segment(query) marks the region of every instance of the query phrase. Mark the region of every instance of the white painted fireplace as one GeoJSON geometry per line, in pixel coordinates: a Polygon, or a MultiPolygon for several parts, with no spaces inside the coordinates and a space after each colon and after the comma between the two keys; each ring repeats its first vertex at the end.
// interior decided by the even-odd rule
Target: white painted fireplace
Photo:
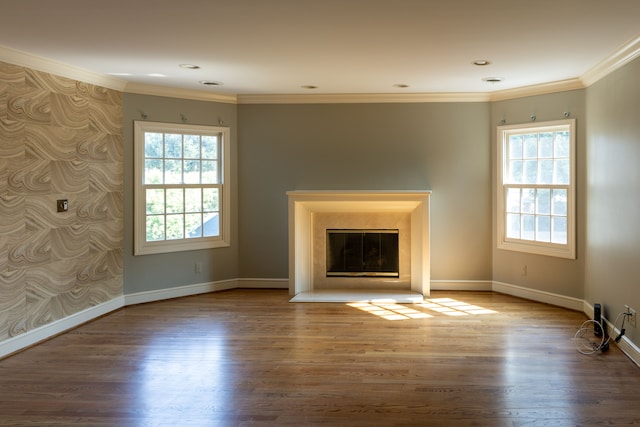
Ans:
{"type": "Polygon", "coordinates": [[[330,289],[340,281],[340,289],[349,288],[350,292],[393,291],[404,289],[420,296],[429,296],[430,290],[429,205],[431,191],[320,191],[287,191],[289,214],[289,292],[293,297],[330,289]],[[372,278],[351,279],[327,278],[324,271],[326,254],[324,237],[327,228],[395,228],[400,230],[400,278],[394,281],[372,278]]]}

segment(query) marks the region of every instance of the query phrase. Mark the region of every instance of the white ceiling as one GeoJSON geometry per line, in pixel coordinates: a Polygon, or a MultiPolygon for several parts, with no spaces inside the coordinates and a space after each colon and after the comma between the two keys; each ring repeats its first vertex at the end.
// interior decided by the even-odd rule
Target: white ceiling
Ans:
{"type": "Polygon", "coordinates": [[[0,46],[122,80],[131,85],[148,85],[213,92],[223,95],[356,94],[488,93],[580,78],[614,56],[633,48],[635,58],[640,42],[640,1],[635,0],[187,0],[0,0],[0,46]],[[178,66],[185,63],[199,65],[200,69],[189,71],[178,66]],[[479,59],[489,60],[491,64],[483,68],[471,63],[479,59]],[[216,87],[202,86],[201,79],[223,83],[216,87]],[[481,80],[486,77],[504,78],[501,83],[488,83],[481,80]],[[303,85],[315,85],[317,89],[304,89],[303,85]],[[408,88],[397,88],[395,84],[406,84],[408,88]]]}

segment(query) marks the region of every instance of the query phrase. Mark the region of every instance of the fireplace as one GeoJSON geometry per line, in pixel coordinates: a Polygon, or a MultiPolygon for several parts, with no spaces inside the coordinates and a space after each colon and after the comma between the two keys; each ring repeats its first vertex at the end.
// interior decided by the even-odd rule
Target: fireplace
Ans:
{"type": "Polygon", "coordinates": [[[401,290],[429,296],[430,269],[429,242],[429,191],[291,191],[287,193],[289,201],[289,294],[296,296],[300,294],[331,290],[345,287],[364,292],[371,289],[392,291],[401,290]],[[398,264],[397,277],[390,277],[364,274],[347,277],[337,277],[327,274],[327,230],[363,230],[398,230],[398,264]]]}
{"type": "Polygon", "coordinates": [[[327,229],[326,234],[326,277],[333,277],[399,277],[399,259],[398,236],[399,232],[396,228],[391,230],[363,229],[327,229]]]}

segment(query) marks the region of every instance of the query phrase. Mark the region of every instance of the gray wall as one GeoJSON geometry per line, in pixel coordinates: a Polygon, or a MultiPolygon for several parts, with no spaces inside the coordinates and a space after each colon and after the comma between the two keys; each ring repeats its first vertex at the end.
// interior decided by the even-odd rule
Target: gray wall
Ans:
{"type": "Polygon", "coordinates": [[[431,277],[435,280],[491,280],[491,193],[489,107],[488,103],[429,103],[431,104],[239,105],[239,168],[240,276],[247,278],[288,278],[287,190],[432,190],[431,219],[431,277]]]}
{"type": "MultiPolygon", "coordinates": [[[[585,296],[588,301],[603,304],[607,316],[613,320],[626,304],[640,311],[640,280],[637,269],[640,258],[640,61],[639,59],[606,77],[587,89],[587,158],[586,165],[588,177],[585,187],[587,194],[587,237],[585,275],[585,296]]],[[[626,333],[636,344],[640,345],[640,334],[636,328],[626,327],[626,333]]]]}
{"type": "Polygon", "coordinates": [[[493,254],[493,280],[506,283],[577,298],[583,298],[582,272],[585,261],[585,185],[585,147],[586,143],[585,120],[585,90],[577,90],[560,93],[528,97],[491,103],[491,155],[493,200],[492,204],[493,216],[492,248],[493,254]],[[569,112],[571,118],[576,119],[577,183],[576,195],[577,231],[577,260],[572,260],[496,249],[496,218],[495,214],[496,196],[495,192],[497,143],[496,129],[503,119],[509,124],[530,123],[532,114],[536,116],[536,122],[565,119],[564,112],[569,112]],[[523,275],[523,266],[527,266],[527,275],[523,275]]]}
{"type": "Polygon", "coordinates": [[[147,115],[147,121],[182,123],[182,115],[186,116],[188,124],[211,125],[219,126],[219,120],[223,120],[223,125],[231,128],[232,206],[233,212],[237,212],[237,196],[238,192],[237,179],[237,113],[235,105],[229,104],[132,94],[123,94],[123,113],[124,127],[124,210],[125,217],[124,238],[124,291],[125,295],[134,293],[238,278],[238,224],[237,217],[232,215],[231,227],[232,235],[231,247],[153,255],[133,256],[133,203],[134,199],[133,182],[133,121],[142,119],[142,111],[147,115]],[[202,273],[195,273],[195,262],[202,263],[202,273]]]}

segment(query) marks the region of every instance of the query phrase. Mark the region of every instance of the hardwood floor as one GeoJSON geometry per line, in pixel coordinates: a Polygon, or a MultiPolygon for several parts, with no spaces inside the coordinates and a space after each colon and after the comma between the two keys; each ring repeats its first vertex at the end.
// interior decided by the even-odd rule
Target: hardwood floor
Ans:
{"type": "Polygon", "coordinates": [[[640,369],[613,345],[609,352],[586,356],[579,353],[573,343],[574,334],[586,318],[580,313],[490,292],[434,292],[425,305],[350,305],[335,303],[290,303],[285,290],[234,290],[127,307],[32,348],[0,361],[0,425],[5,426],[466,426],[576,426],[640,424],[640,369]]]}

